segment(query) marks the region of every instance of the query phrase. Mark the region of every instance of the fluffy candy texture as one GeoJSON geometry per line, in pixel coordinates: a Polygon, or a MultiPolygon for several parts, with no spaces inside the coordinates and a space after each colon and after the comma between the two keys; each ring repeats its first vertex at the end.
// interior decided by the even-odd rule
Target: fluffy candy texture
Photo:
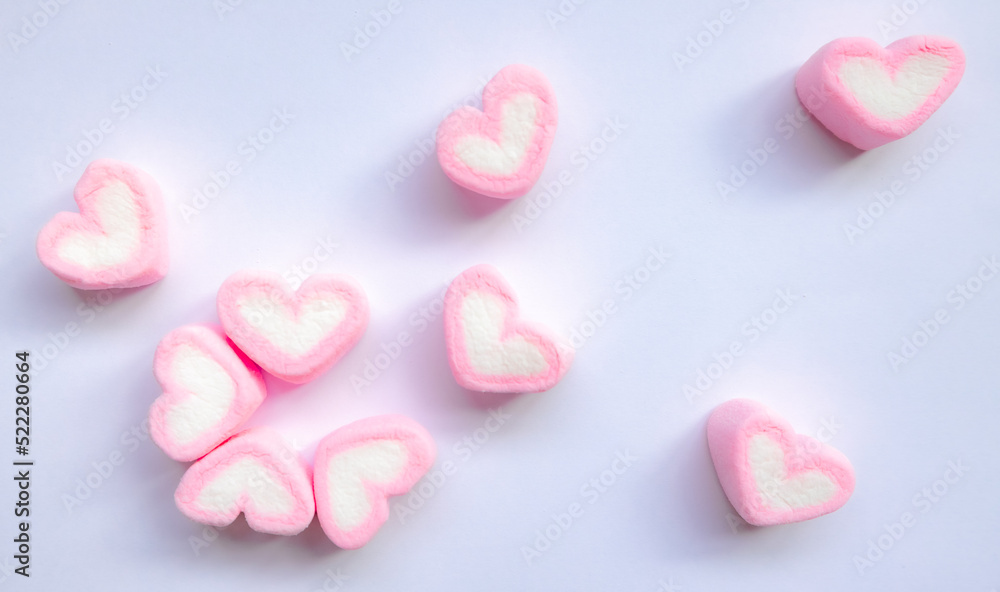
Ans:
{"type": "Polygon", "coordinates": [[[148,285],[164,277],[169,267],[167,240],[166,216],[160,189],[151,176],[131,165],[108,159],[93,161],[87,168],[73,190],[80,213],[59,212],[39,233],[36,246],[41,263],[69,285],[82,289],[128,288],[148,285]]]}
{"type": "Polygon", "coordinates": [[[302,459],[278,434],[267,428],[253,428],[235,436],[192,465],[183,476],[175,494],[176,504],[182,513],[199,523],[219,527],[231,524],[242,510],[250,527],[259,532],[283,535],[295,535],[304,530],[312,520],[315,510],[309,467],[302,459]]]}
{"type": "Polygon", "coordinates": [[[483,111],[467,106],[461,107],[450,114],[439,126],[436,137],[438,159],[444,171],[455,183],[483,195],[506,199],[518,197],[528,192],[540,176],[547,160],[558,122],[557,104],[553,90],[542,73],[526,65],[511,65],[502,69],[485,87],[482,95],[483,111]]]}
{"type": "Polygon", "coordinates": [[[855,478],[852,465],[842,453],[810,437],[796,434],[790,424],[761,404],[747,399],[735,399],[718,406],[709,417],[707,430],[710,452],[721,484],[730,502],[746,522],[759,526],[782,524],[807,520],[835,511],[844,505],[854,490],[855,478]]]}
{"type": "Polygon", "coordinates": [[[172,458],[179,461],[191,461],[203,456],[237,431],[239,427],[261,404],[267,393],[259,367],[228,342],[220,326],[188,325],[170,332],[158,345],[154,358],[154,373],[163,390],[150,409],[149,422],[152,439],[172,458]]]}
{"type": "Polygon", "coordinates": [[[362,288],[348,278],[326,274],[316,274],[309,277],[294,294],[290,291],[280,275],[267,272],[244,270],[227,278],[218,292],[217,303],[218,315],[227,334],[237,346],[266,371],[288,382],[303,383],[311,380],[327,370],[358,342],[366,328],[369,318],[368,300],[362,288]]]}
{"type": "Polygon", "coordinates": [[[958,84],[965,69],[964,53],[957,43],[947,38],[927,36],[915,36],[898,40],[884,49],[872,40],[864,38],[844,38],[835,40],[822,48],[803,65],[796,77],[796,90],[802,104],[826,127],[839,138],[863,150],[872,149],[910,134],[926,121],[951,94],[958,84]]]}
{"type": "Polygon", "coordinates": [[[449,362],[457,382],[465,388],[478,391],[511,393],[544,391],[555,385],[571,366],[574,349],[549,334],[547,330],[521,320],[516,295],[495,267],[484,264],[475,266],[463,272],[451,284],[444,298],[444,330],[449,362]]]}
{"type": "Polygon", "coordinates": [[[436,454],[436,448],[432,438],[424,428],[409,418],[398,415],[386,415],[360,420],[334,431],[320,442],[316,451],[314,485],[317,512],[321,526],[329,538],[342,549],[357,549],[367,543],[387,519],[389,512],[388,497],[405,493],[418,482],[433,464],[436,454]]]}

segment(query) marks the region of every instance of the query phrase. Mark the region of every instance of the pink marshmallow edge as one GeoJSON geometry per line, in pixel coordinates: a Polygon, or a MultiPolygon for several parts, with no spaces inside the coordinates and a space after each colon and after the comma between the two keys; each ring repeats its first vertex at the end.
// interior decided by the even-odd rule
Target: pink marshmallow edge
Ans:
{"type": "Polygon", "coordinates": [[[344,549],[358,549],[371,540],[387,519],[389,514],[388,497],[408,492],[426,473],[433,464],[436,456],[436,447],[433,439],[426,429],[410,418],[400,415],[383,415],[360,420],[338,429],[323,438],[318,445],[315,458],[314,488],[317,514],[322,528],[333,543],[344,549]],[[364,487],[371,505],[371,513],[361,525],[349,531],[342,530],[337,526],[329,504],[329,485],[327,477],[327,467],[333,458],[358,446],[380,440],[393,440],[401,442],[407,448],[408,456],[406,464],[394,480],[384,483],[365,482],[364,487]]]}
{"type": "Polygon", "coordinates": [[[545,76],[537,70],[525,65],[515,64],[504,67],[484,88],[482,96],[483,111],[467,106],[459,107],[439,125],[436,136],[438,159],[446,175],[459,185],[480,194],[503,199],[512,199],[524,195],[535,185],[545,166],[558,123],[558,110],[554,91],[545,76]],[[522,164],[515,173],[508,175],[497,175],[474,170],[455,155],[455,145],[462,138],[471,135],[483,136],[499,142],[502,130],[503,105],[512,97],[526,91],[537,97],[536,128],[522,164]]]}
{"type": "Polygon", "coordinates": [[[268,428],[256,427],[237,434],[194,464],[185,472],[175,493],[175,503],[182,513],[194,521],[211,526],[222,527],[231,524],[242,510],[248,524],[253,530],[264,533],[289,536],[302,532],[310,523],[315,513],[315,505],[311,484],[311,472],[307,463],[275,432],[268,428]],[[204,488],[234,463],[246,457],[252,458],[265,466],[292,497],[294,503],[291,511],[283,514],[266,514],[258,510],[250,492],[244,491],[236,502],[226,512],[215,512],[199,505],[198,498],[204,488]]]}
{"type": "Polygon", "coordinates": [[[898,40],[885,48],[868,38],[843,38],[832,41],[816,52],[798,71],[795,81],[796,92],[802,104],[834,135],[862,150],[872,149],[908,135],[921,126],[946,100],[959,84],[965,69],[965,54],[956,42],[947,38],[934,36],[913,36],[898,40]],[[951,67],[939,86],[918,109],[906,117],[896,120],[883,119],[869,112],[839,79],[839,70],[846,60],[853,57],[869,57],[879,61],[893,76],[910,57],[927,52],[945,57],[950,61],[951,67]]]}
{"type": "Polygon", "coordinates": [[[203,456],[235,433],[260,405],[266,396],[266,389],[260,369],[227,339],[221,327],[216,325],[187,325],[172,331],[161,340],[154,355],[154,375],[164,391],[150,407],[149,418],[150,432],[153,440],[170,458],[182,462],[194,460],[203,456]],[[171,408],[193,395],[179,386],[171,371],[174,357],[180,347],[186,344],[207,354],[224,369],[235,384],[235,397],[225,417],[193,440],[182,442],[171,433],[166,418],[171,408]]]}
{"type": "Polygon", "coordinates": [[[360,340],[368,324],[370,313],[367,297],[360,285],[350,278],[326,274],[315,274],[306,279],[293,295],[280,275],[264,271],[244,270],[232,275],[224,281],[217,295],[217,312],[225,332],[236,345],[265,371],[285,381],[298,384],[311,381],[329,369],[360,340]],[[276,305],[290,306],[296,312],[311,295],[331,292],[341,295],[349,304],[349,309],[342,322],[308,352],[301,356],[293,356],[283,352],[245,320],[239,311],[239,298],[253,292],[268,294],[276,305]]]}
{"type": "Polygon", "coordinates": [[[832,512],[843,506],[852,494],[855,486],[855,474],[850,461],[839,451],[810,437],[797,434],[789,423],[760,403],[745,399],[734,399],[718,406],[709,417],[707,430],[710,453],[721,485],[729,501],[745,521],[756,526],[778,525],[812,519],[832,512]],[[837,491],[831,499],[819,505],[785,510],[768,507],[757,491],[757,487],[747,456],[748,444],[751,436],[766,432],[780,445],[785,454],[786,470],[789,477],[808,471],[819,471],[828,476],[837,486],[837,491]],[[790,458],[795,466],[788,465],[790,458]]]}
{"type": "Polygon", "coordinates": [[[549,389],[559,382],[571,366],[574,355],[573,349],[549,332],[547,328],[521,320],[518,300],[513,290],[497,269],[490,264],[480,264],[466,270],[454,279],[446,293],[444,300],[444,323],[446,347],[450,366],[457,382],[466,389],[483,392],[519,393],[524,392],[541,392],[549,389]],[[462,302],[470,292],[485,292],[495,295],[507,304],[506,316],[501,341],[519,335],[536,346],[542,354],[548,365],[545,372],[530,376],[487,375],[476,372],[469,359],[465,342],[462,302]]]}
{"type": "Polygon", "coordinates": [[[87,290],[140,287],[156,282],[164,277],[169,267],[169,257],[166,215],[160,188],[153,178],[143,171],[129,164],[109,159],[99,159],[90,163],[74,188],[74,197],[80,213],[58,212],[40,231],[36,244],[37,255],[42,264],[70,286],[87,290]],[[63,260],[59,254],[59,244],[69,234],[83,231],[89,233],[103,232],[94,210],[97,192],[118,180],[129,187],[135,197],[140,214],[142,240],[140,248],[129,262],[103,269],[94,270],[63,260]]]}

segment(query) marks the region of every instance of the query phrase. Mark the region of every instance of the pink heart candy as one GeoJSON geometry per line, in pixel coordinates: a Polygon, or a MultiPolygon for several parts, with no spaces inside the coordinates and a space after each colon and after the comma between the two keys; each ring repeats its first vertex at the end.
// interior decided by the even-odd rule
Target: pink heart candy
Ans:
{"type": "Polygon", "coordinates": [[[309,467],[299,455],[275,432],[267,428],[252,428],[235,436],[189,467],[175,492],[175,502],[182,513],[199,523],[219,527],[231,524],[242,511],[245,515],[248,525],[254,530],[268,534],[293,535],[302,532],[312,520],[315,510],[309,467]]]}
{"type": "Polygon", "coordinates": [[[226,334],[248,356],[268,372],[288,382],[303,383],[313,379],[328,369],[356,344],[366,329],[369,318],[369,305],[363,290],[352,279],[326,274],[315,274],[306,279],[297,291],[292,293],[281,276],[273,273],[248,270],[236,273],[225,280],[217,295],[217,311],[226,334]]]}
{"type": "Polygon", "coordinates": [[[558,111],[554,92],[544,75],[529,66],[515,64],[505,67],[485,86],[482,97],[483,112],[467,105],[455,110],[439,125],[436,138],[438,159],[445,173],[457,184],[483,195],[506,199],[518,197],[528,192],[540,176],[547,160],[558,122],[558,111]]]}
{"type": "Polygon", "coordinates": [[[843,454],[829,446],[807,436],[796,434],[790,424],[761,404],[747,399],[733,399],[717,407],[709,417],[707,429],[709,447],[719,480],[730,502],[744,520],[756,526],[783,524],[811,519],[835,511],[844,505],[854,490],[855,480],[853,466],[843,454]]]}
{"type": "Polygon", "coordinates": [[[71,286],[82,289],[129,288],[143,286],[157,281],[165,275],[169,266],[167,242],[166,218],[160,189],[150,175],[128,164],[108,159],[93,161],[86,169],[73,190],[80,213],[60,212],[40,231],[36,244],[38,256],[43,265],[71,286]]]}
{"type": "Polygon", "coordinates": [[[864,38],[842,38],[825,45],[802,66],[796,77],[796,90],[802,104],[826,127],[839,138],[863,150],[872,149],[910,134],[923,124],[954,91],[961,79],[965,68],[964,53],[957,43],[947,38],[928,36],[914,36],[898,40],[884,49],[874,41],[864,38]]]}
{"type": "Polygon", "coordinates": [[[164,392],[152,404],[149,415],[151,438],[172,458],[179,461],[190,461],[201,457],[234,433],[261,404],[266,395],[264,383],[258,366],[229,343],[220,326],[188,325],[171,331],[158,345],[154,359],[154,373],[164,392]]]}
{"type": "Polygon", "coordinates": [[[324,438],[318,445],[315,460],[314,488],[318,518],[323,530],[337,546],[347,549],[357,549],[367,543],[383,525],[389,514],[388,497],[405,493],[418,482],[433,464],[437,452],[433,440],[424,428],[409,418],[397,414],[363,419],[336,430],[324,438]]]}
{"type": "Polygon", "coordinates": [[[492,265],[477,265],[465,271],[454,280],[445,295],[444,318],[446,345],[450,364],[456,380],[461,386],[475,391],[515,393],[544,391],[555,385],[568,370],[573,358],[573,348],[551,336],[547,330],[521,320],[516,295],[498,271],[492,265]]]}

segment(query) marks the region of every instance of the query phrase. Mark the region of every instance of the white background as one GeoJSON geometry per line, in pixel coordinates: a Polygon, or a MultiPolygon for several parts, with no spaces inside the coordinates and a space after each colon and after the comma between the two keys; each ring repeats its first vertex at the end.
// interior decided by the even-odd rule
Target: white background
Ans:
{"type": "Polygon", "coordinates": [[[210,1],[69,3],[15,51],[11,39],[40,8],[34,0],[16,0],[0,7],[2,297],[0,307],[7,394],[0,398],[0,462],[13,461],[14,351],[54,357],[32,375],[32,578],[12,575],[15,484],[8,476],[0,486],[0,587],[36,590],[397,590],[659,590],[888,590],[992,590],[1000,585],[1000,396],[1000,279],[988,283],[958,311],[947,295],[978,273],[981,258],[1000,254],[1000,204],[997,193],[998,4],[968,1],[928,1],[885,36],[878,26],[894,14],[891,1],[587,2],[554,28],[545,15],[559,2],[402,2],[402,11],[349,61],[341,49],[385,2],[245,2],[220,17],[210,1]],[[332,371],[299,388],[268,378],[270,396],[249,423],[275,426],[311,459],[318,438],[349,421],[379,413],[406,413],[427,426],[455,471],[404,524],[394,516],[364,550],[338,551],[314,524],[302,535],[286,539],[251,532],[241,518],[215,538],[177,512],[171,496],[185,467],[134,436],[158,390],[150,365],[158,339],[182,323],[215,322],[215,290],[227,275],[249,266],[283,272],[305,264],[326,238],[338,244],[318,270],[354,275],[368,291],[374,314],[365,338],[332,371]],[[950,35],[966,49],[969,69],[954,95],[919,131],[904,139],[862,155],[809,121],[787,139],[775,124],[797,109],[793,73],[816,49],[838,36],[868,36],[883,43],[912,34],[950,35]],[[75,210],[71,190],[84,165],[59,178],[52,167],[106,117],[114,126],[91,155],[134,162],[161,182],[170,213],[171,271],[154,286],[115,294],[99,312],[91,294],[69,288],[37,263],[35,234],[59,210],[75,210]],[[609,298],[616,310],[580,349],[570,374],[548,393],[515,397],[475,396],[455,385],[446,362],[439,318],[420,334],[411,322],[462,269],[483,261],[497,265],[520,294],[527,315],[568,336],[609,298]],[[788,418],[803,433],[825,437],[854,461],[857,491],[841,511],[806,523],[755,530],[736,522],[714,475],[703,430],[711,408],[737,395],[755,397],[788,418]],[[472,195],[451,184],[431,157],[391,189],[386,178],[449,111],[507,63],[530,63],[548,75],[561,105],[559,128],[541,184],[530,197],[506,203],[472,195]],[[781,148],[738,191],[723,198],[716,186],[771,136],[781,148]],[[951,320],[907,363],[893,369],[887,356],[943,307],[951,320]],[[351,382],[403,330],[415,341],[360,395],[351,382]],[[917,520],[862,576],[854,561],[906,511],[917,520]],[[704,393],[688,402],[683,391],[735,340],[746,350],[704,393]],[[852,243],[844,230],[896,179],[906,191],[852,243]],[[187,222],[180,211],[232,159],[242,168],[223,191],[187,222]],[[734,21],[682,70],[674,57],[728,6],[734,21]],[[251,163],[238,150],[248,136],[267,126],[276,108],[295,117],[251,163]],[[545,529],[574,502],[584,513],[529,565],[523,554],[545,529]],[[626,451],[638,459],[598,499],[580,490],[626,451]],[[949,128],[958,138],[917,180],[903,168],[949,128]],[[578,150],[600,135],[610,117],[628,127],[582,172],[578,150]],[[795,304],[755,340],[744,325],[767,313],[779,289],[795,295],[795,304]],[[124,119],[119,97],[141,83],[148,67],[167,75],[124,119]],[[472,454],[464,444],[500,405],[512,417],[472,454]],[[623,288],[657,247],[672,255],[637,291],[623,288]],[[944,476],[950,461],[969,467],[933,504],[922,492],[944,476]],[[573,184],[535,211],[528,204],[565,169],[573,184]],[[123,461],[108,478],[87,477],[119,453],[123,461]]]}

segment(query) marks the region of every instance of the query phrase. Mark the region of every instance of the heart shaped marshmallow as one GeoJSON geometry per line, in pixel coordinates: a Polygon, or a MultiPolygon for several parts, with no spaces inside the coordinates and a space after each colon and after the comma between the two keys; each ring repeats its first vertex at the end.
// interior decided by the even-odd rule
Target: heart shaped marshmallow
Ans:
{"type": "Polygon", "coordinates": [[[166,219],[160,189],[150,175],[128,164],[108,159],[100,159],[88,165],[73,191],[80,213],[60,212],[40,230],[36,245],[38,256],[43,265],[71,286],[82,289],[130,288],[147,285],[165,277],[169,264],[167,242],[166,219]]]}
{"type": "Polygon", "coordinates": [[[810,437],[796,434],[790,424],[759,403],[745,399],[733,399],[717,407],[709,417],[707,430],[710,452],[721,484],[729,500],[743,519],[756,526],[783,524],[807,520],[835,511],[844,505],[853,492],[855,481],[853,466],[842,453],[810,437]]]}
{"type": "Polygon", "coordinates": [[[369,315],[368,301],[362,289],[352,279],[326,274],[315,274],[306,279],[295,294],[290,291],[282,277],[273,273],[245,270],[228,277],[218,291],[217,307],[220,320],[229,338],[264,370],[288,382],[303,383],[313,379],[328,369],[357,343],[367,326],[369,315]]]}
{"type": "Polygon", "coordinates": [[[154,358],[154,373],[164,392],[152,404],[149,415],[151,438],[172,458],[179,461],[191,461],[204,455],[234,433],[239,427],[261,405],[266,393],[259,367],[228,342],[220,326],[189,325],[171,331],[158,345],[154,358]]]}
{"type": "Polygon", "coordinates": [[[322,440],[316,449],[314,484],[317,513],[324,532],[339,547],[349,549],[360,548],[372,538],[386,520],[389,512],[388,497],[405,493],[418,482],[433,464],[437,452],[433,440],[424,428],[409,418],[397,414],[363,419],[336,430],[322,440]]]}
{"type": "Polygon", "coordinates": [[[544,75],[529,66],[515,64],[503,68],[485,87],[482,95],[483,111],[467,106],[461,107],[450,114],[439,126],[436,137],[438,159],[445,173],[458,185],[487,196],[509,199],[524,195],[535,184],[544,168],[557,126],[558,112],[554,92],[544,75]]]}
{"type": "Polygon", "coordinates": [[[839,138],[863,150],[872,149],[910,134],[925,122],[952,93],[960,81],[965,68],[965,56],[959,45],[950,39],[930,36],[915,36],[898,40],[884,49],[874,41],[864,38],[840,38],[824,46],[803,65],[796,76],[795,85],[800,101],[820,122],[839,138]]]}
{"type": "Polygon", "coordinates": [[[572,348],[553,337],[544,329],[521,320],[516,295],[495,267],[489,265],[477,265],[465,271],[454,280],[445,295],[444,310],[445,338],[449,361],[457,383],[470,390],[511,393],[544,391],[555,385],[569,368],[573,357],[572,348]]]}
{"type": "Polygon", "coordinates": [[[308,526],[314,516],[315,508],[308,466],[294,450],[275,432],[267,428],[252,428],[235,436],[189,467],[175,492],[175,502],[182,513],[199,523],[219,527],[231,524],[242,510],[250,527],[259,532],[283,535],[296,535],[308,526]]]}

